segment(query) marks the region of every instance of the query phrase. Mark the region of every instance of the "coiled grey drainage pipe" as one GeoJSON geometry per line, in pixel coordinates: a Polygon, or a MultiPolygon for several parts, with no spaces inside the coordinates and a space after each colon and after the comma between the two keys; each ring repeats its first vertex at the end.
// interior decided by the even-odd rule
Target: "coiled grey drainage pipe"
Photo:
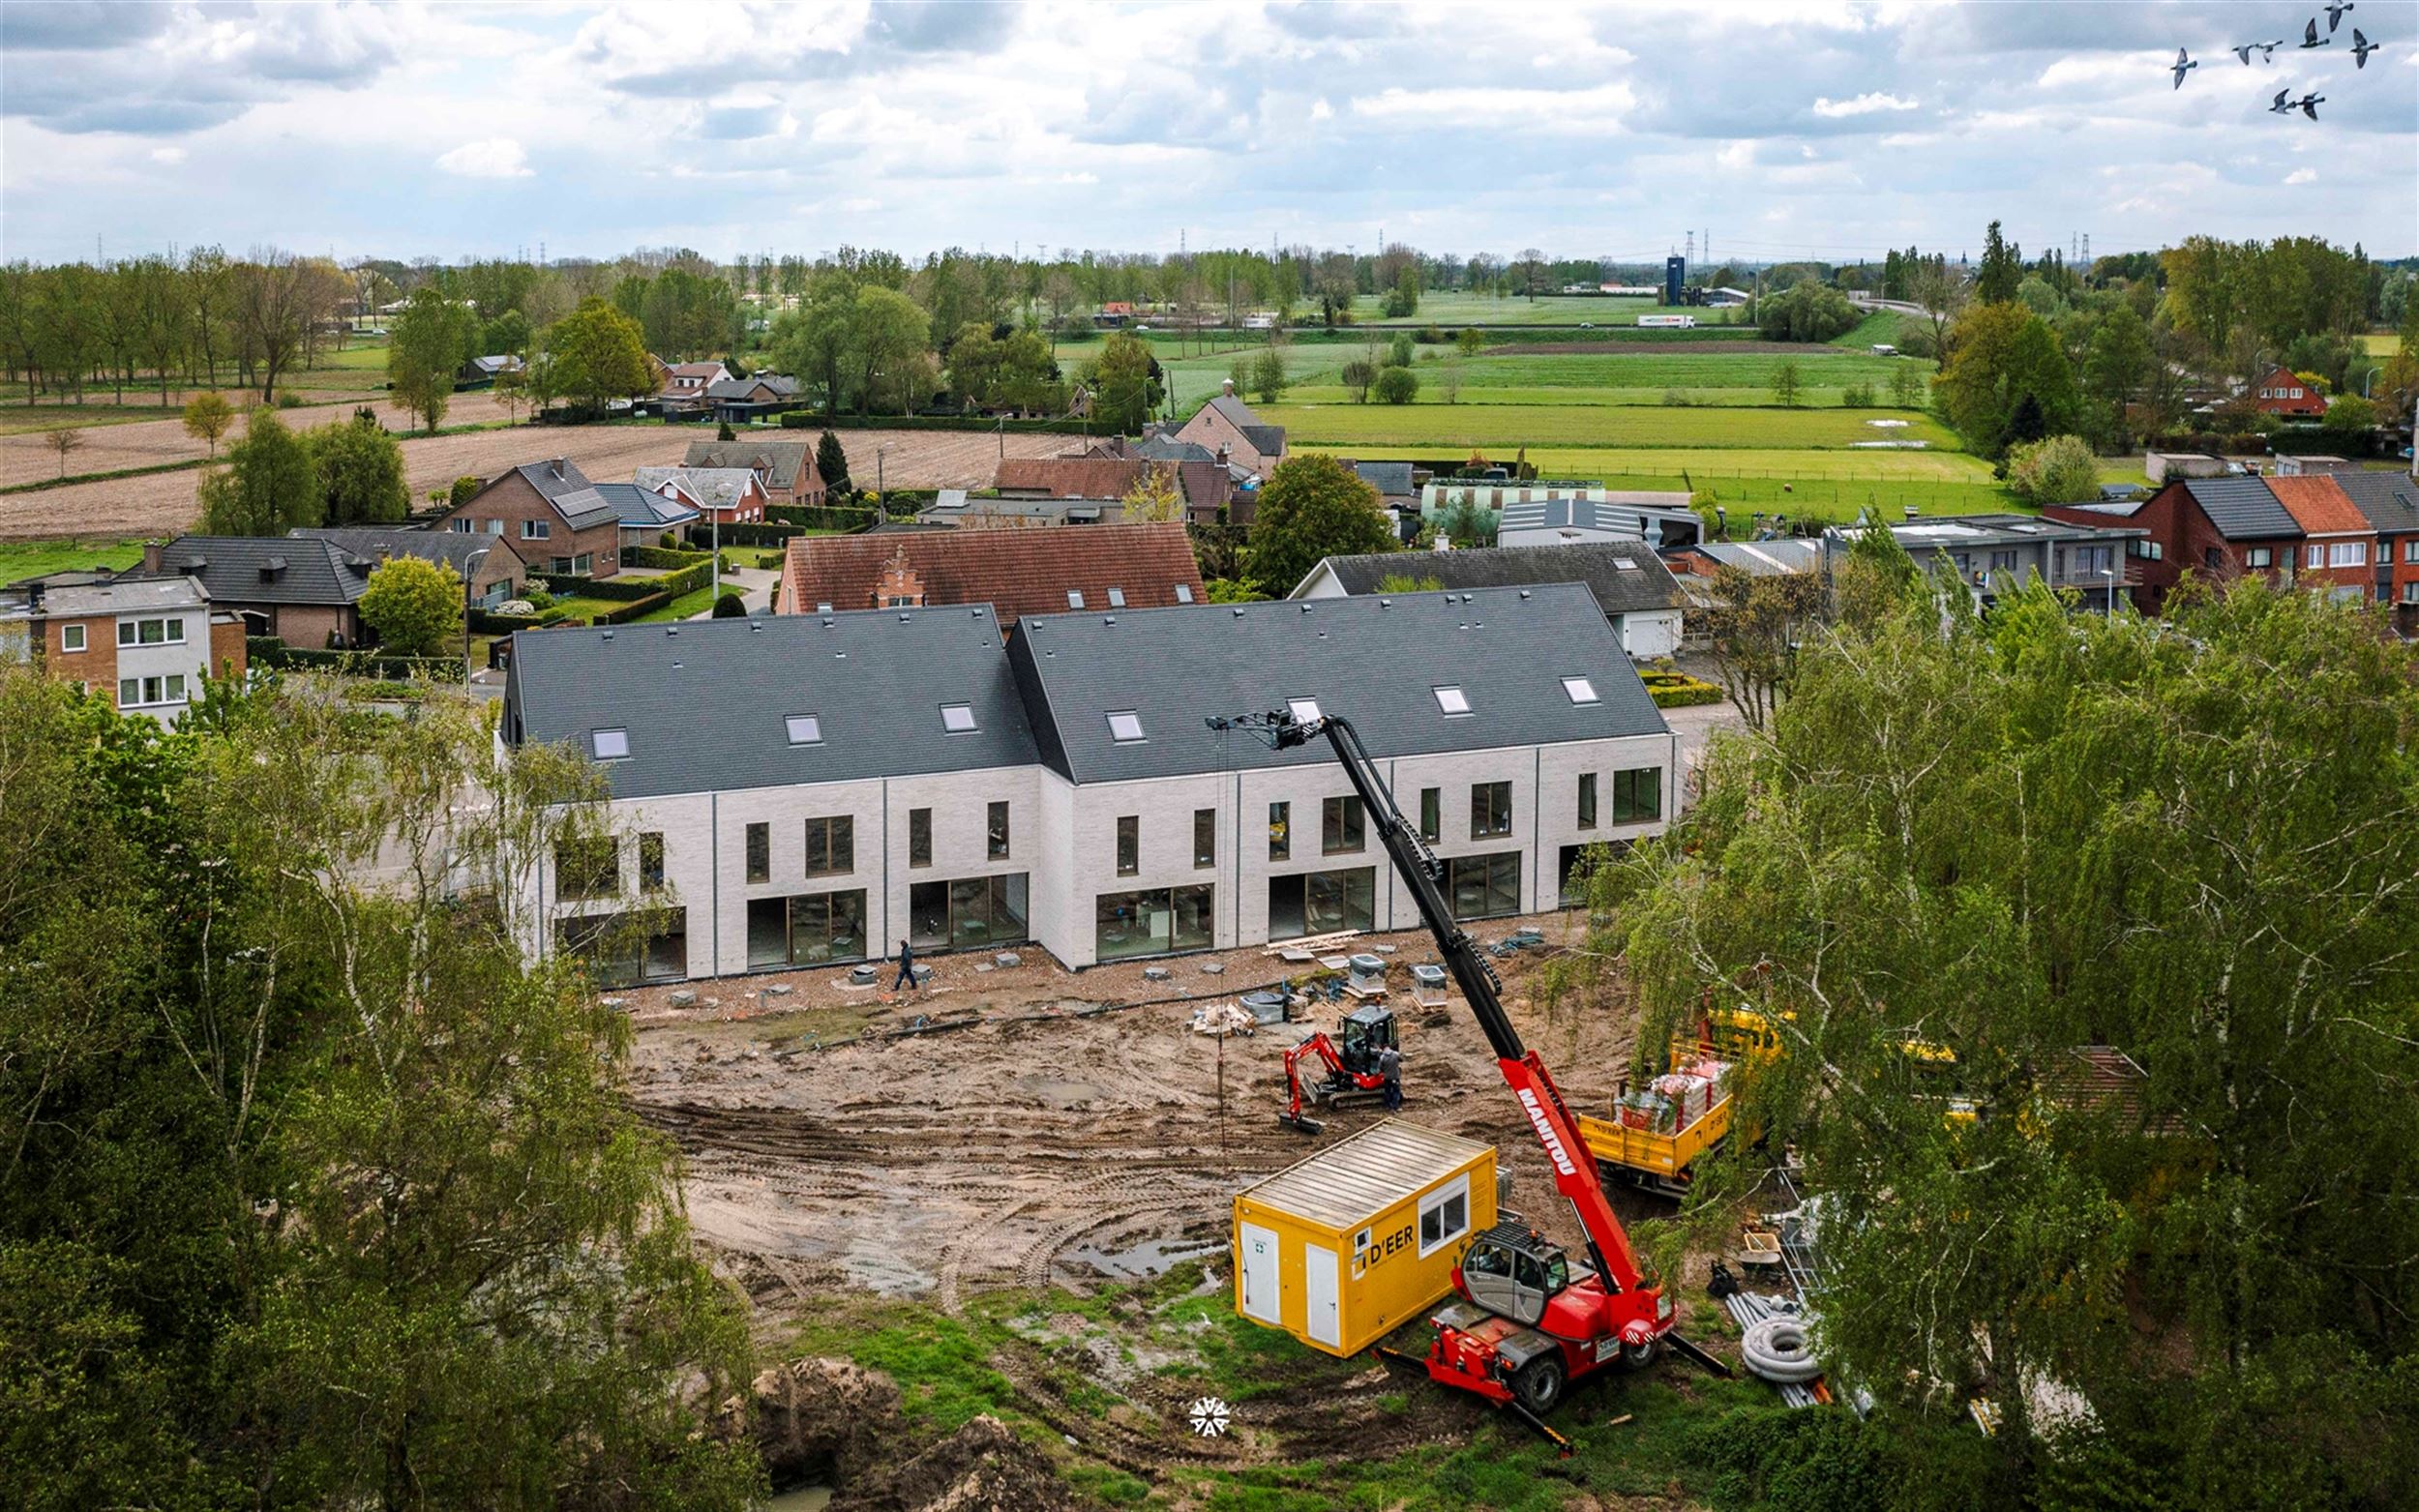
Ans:
{"type": "Polygon", "coordinates": [[[1741,1335],[1741,1355],[1750,1373],[1775,1383],[1802,1383],[1811,1381],[1822,1374],[1821,1366],[1810,1350],[1807,1326],[1803,1319],[1784,1316],[1767,1318],[1748,1326],[1741,1335]]]}

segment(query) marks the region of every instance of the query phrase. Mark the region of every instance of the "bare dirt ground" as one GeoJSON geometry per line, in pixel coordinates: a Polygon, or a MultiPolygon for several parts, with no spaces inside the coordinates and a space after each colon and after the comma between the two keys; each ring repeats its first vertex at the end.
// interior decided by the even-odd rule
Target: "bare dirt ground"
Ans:
{"type": "MultiPolygon", "coordinates": [[[[555,456],[567,457],[595,482],[626,481],[638,466],[677,464],[691,441],[712,433],[696,428],[642,425],[543,428],[525,426],[403,440],[407,482],[415,499],[464,475],[492,477],[513,465],[555,456]]],[[[203,468],[0,495],[0,539],[113,539],[173,534],[190,528],[198,512],[197,489],[203,468]]],[[[869,488],[879,472],[888,488],[988,487],[1001,457],[1052,456],[1080,438],[1070,434],[1019,434],[853,430],[841,432],[854,478],[869,488]]],[[[200,458],[204,451],[173,420],[95,428],[69,465],[78,471],[102,471],[200,458]]],[[[56,473],[56,457],[39,451],[39,435],[0,437],[0,482],[18,483],[56,473]]],[[[504,419],[503,408],[486,394],[458,395],[448,424],[504,419]]],[[[348,419],[353,404],[282,411],[281,418],[296,427],[348,419]]],[[[402,430],[406,422],[388,406],[378,409],[389,430],[402,430]]]]}
{"type": "MultiPolygon", "coordinates": [[[[732,1255],[774,1313],[838,1288],[931,1297],[951,1312],[975,1290],[1137,1278],[1179,1257],[1223,1250],[1233,1192],[1383,1116],[1377,1109],[1342,1112],[1314,1139],[1279,1124],[1283,1050],[1315,1027],[1333,1030],[1340,1007],[1226,1043],[1224,1120],[1220,1120],[1218,1044],[1187,1027],[1193,1010],[1290,971],[1257,948],[1170,962],[1173,980],[1147,983],[1134,964],[1069,974],[1029,949],[1023,966],[976,973],[985,957],[945,957],[921,999],[891,1002],[824,971],[701,985],[695,1008],[669,1009],[663,990],[630,994],[639,1034],[632,1088],[643,1117],[675,1137],[689,1161],[688,1208],[702,1237],[732,1255]],[[937,1028],[901,1036],[921,1016],[937,1028]]],[[[1499,1144],[1538,1216],[1556,1206],[1530,1131],[1503,1087],[1484,1039],[1457,998],[1446,1011],[1420,1010],[1399,997],[1408,1119],[1499,1144]]],[[[1502,963],[1507,1007],[1580,1107],[1607,1102],[1630,1050],[1631,1017],[1575,1010],[1548,1024],[1531,1007],[1525,985],[1538,952],[1502,963]]],[[[1576,915],[1488,924],[1486,940],[1531,922],[1556,941],[1583,927],[1576,915]]],[[[1394,969],[1434,956],[1423,934],[1376,937],[1396,947],[1394,969]]]]}

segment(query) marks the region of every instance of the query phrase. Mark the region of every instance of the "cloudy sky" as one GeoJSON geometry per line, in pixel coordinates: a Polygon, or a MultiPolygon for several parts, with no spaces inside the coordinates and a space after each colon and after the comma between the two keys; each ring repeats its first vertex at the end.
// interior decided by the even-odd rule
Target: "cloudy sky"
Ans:
{"type": "Polygon", "coordinates": [[[2323,51],[2294,50],[2312,4],[1877,3],[1332,5],[1269,0],[1113,7],[1074,0],[472,5],[0,0],[0,256],[49,259],[215,243],[359,255],[610,254],[637,246],[686,245],[715,255],[870,245],[914,253],[947,245],[1172,252],[1180,246],[1409,242],[1429,250],[1659,257],[1693,228],[1720,256],[1847,258],[1904,244],[1972,251],[1993,216],[2030,252],[2089,234],[2095,252],[2156,246],[2195,230],[2240,238],[2312,232],[2389,257],[2419,252],[2419,4],[2362,0],[2323,51]],[[2285,86],[2325,96],[2318,122],[2265,112],[2285,86]],[[2228,45],[2279,38],[2274,63],[2238,64],[2228,45]],[[2178,91],[2164,69],[2180,44],[2203,61],[2178,91]],[[2384,47],[2356,72],[2349,52],[2355,23],[2384,47]]]}

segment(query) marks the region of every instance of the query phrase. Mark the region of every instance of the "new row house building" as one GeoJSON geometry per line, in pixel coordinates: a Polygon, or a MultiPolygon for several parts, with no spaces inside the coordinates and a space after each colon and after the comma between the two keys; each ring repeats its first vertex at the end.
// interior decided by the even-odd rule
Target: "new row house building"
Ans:
{"type": "Polygon", "coordinates": [[[1454,593],[1026,614],[1005,639],[989,605],[904,608],[523,634],[517,637],[501,720],[508,745],[567,744],[596,761],[610,784],[611,851],[545,858],[530,949],[583,950],[641,902],[662,926],[612,970],[622,979],[666,981],[877,960],[908,940],[919,953],[1034,944],[1071,967],[1355,930],[1414,929],[1419,922],[1344,774],[1321,745],[1279,753],[1209,718],[1281,708],[1349,717],[1446,870],[1446,892],[1460,918],[1482,919],[1563,906],[1590,846],[1624,846],[1665,828],[1678,801],[1676,742],[1588,589],[1567,583],[1454,593]]]}

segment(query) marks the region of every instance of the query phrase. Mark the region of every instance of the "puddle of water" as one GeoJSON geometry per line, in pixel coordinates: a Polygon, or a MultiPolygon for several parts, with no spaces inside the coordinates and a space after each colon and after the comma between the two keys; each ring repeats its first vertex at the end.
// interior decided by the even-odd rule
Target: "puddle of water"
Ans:
{"type": "Polygon", "coordinates": [[[1099,1273],[1122,1279],[1151,1279],[1163,1274],[1178,1264],[1221,1253],[1227,1248],[1226,1241],[1176,1238],[1150,1240],[1112,1251],[1091,1246],[1073,1247],[1064,1252],[1060,1263],[1067,1267],[1086,1266],[1099,1273]]]}

